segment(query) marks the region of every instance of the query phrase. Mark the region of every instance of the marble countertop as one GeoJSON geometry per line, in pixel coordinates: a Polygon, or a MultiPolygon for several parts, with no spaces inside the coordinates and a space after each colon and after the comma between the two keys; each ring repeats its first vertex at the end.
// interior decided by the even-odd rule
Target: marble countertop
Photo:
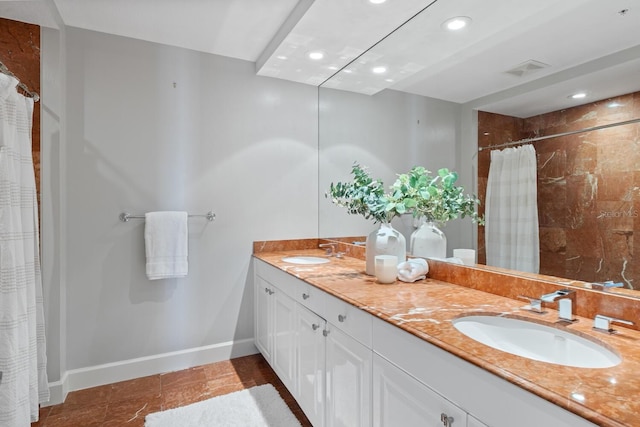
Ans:
{"type": "Polygon", "coordinates": [[[640,331],[614,326],[618,332],[611,335],[592,330],[593,320],[577,316],[578,322],[565,326],[557,326],[601,342],[621,356],[623,362],[612,368],[579,368],[540,362],[506,353],[479,343],[457,331],[451,321],[462,315],[485,313],[509,315],[555,325],[558,311],[549,308],[545,314],[535,314],[521,309],[526,302],[500,296],[429,278],[413,283],[398,282],[388,285],[377,284],[375,277],[364,274],[365,261],[355,258],[330,258],[330,263],[318,265],[299,265],[283,262],[282,257],[296,255],[323,256],[324,252],[317,249],[254,253],[255,257],[279,268],[365,311],[539,396],[601,426],[639,426],[640,420],[640,331]]]}

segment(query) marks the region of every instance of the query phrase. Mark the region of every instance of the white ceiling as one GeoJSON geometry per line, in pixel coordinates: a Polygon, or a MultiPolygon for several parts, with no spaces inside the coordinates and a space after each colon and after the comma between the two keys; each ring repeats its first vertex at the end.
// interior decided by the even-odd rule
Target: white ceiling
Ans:
{"type": "Polygon", "coordinates": [[[56,28],[58,24],[155,42],[256,62],[256,74],[299,82],[370,94],[389,88],[459,103],[469,103],[484,110],[525,117],[570,106],[576,102],[566,97],[575,90],[586,90],[589,96],[584,103],[640,90],[640,5],[637,0],[390,0],[374,5],[367,0],[30,0],[11,1],[0,0],[0,17],[56,28]],[[471,27],[457,34],[447,33],[440,25],[446,18],[460,15],[472,17],[471,27]],[[519,77],[505,72],[530,59],[549,66],[519,77]],[[306,55],[313,50],[322,50],[326,56],[320,61],[310,61],[306,55]],[[387,72],[378,76],[371,73],[373,65],[386,65],[387,72]],[[350,73],[335,72],[346,66],[350,73]],[[403,28],[394,30],[416,14],[403,28]],[[617,12],[628,9],[624,15],[617,12]]]}

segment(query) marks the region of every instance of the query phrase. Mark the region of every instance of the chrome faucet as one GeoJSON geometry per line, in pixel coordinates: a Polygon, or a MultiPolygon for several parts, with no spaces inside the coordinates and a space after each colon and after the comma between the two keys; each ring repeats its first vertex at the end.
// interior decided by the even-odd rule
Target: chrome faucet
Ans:
{"type": "Polygon", "coordinates": [[[522,299],[527,300],[529,301],[529,305],[524,307],[522,307],[522,309],[536,313],[540,314],[544,314],[545,312],[542,307],[542,302],[540,298],[528,297],[530,296],[522,295],[518,295],[518,298],[522,299]]]}
{"type": "Polygon", "coordinates": [[[319,244],[319,248],[326,248],[325,254],[328,256],[333,256],[335,251],[336,251],[336,247],[335,243],[325,243],[323,244],[319,244]]]}
{"type": "Polygon", "coordinates": [[[575,291],[567,289],[562,289],[551,293],[540,296],[540,300],[544,302],[558,302],[558,317],[560,321],[569,322],[575,322],[576,320],[573,316],[573,304],[575,301],[576,295],[575,291]]]}

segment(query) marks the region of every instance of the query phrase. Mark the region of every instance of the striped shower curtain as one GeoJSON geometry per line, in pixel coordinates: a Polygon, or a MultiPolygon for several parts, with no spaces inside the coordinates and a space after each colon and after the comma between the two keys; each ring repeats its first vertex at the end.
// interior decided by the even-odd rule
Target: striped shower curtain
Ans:
{"type": "Polygon", "coordinates": [[[0,426],[23,427],[38,419],[38,404],[50,400],[46,370],[43,299],[40,268],[38,226],[38,214],[31,137],[34,101],[18,93],[16,87],[18,80],[0,73],[0,373],[0,426]]]}
{"type": "Polygon", "coordinates": [[[537,198],[537,165],[535,149],[531,144],[519,147],[492,151],[487,187],[485,210],[485,241],[487,265],[500,267],[538,274],[540,261],[539,250],[539,232],[537,198]]]}

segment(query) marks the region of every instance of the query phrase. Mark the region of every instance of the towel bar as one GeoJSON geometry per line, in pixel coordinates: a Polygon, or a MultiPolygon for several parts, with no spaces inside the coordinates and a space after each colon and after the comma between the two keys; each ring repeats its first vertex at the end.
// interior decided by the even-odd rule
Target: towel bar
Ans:
{"type": "MultiPolygon", "coordinates": [[[[145,215],[134,215],[126,212],[122,212],[119,216],[119,219],[123,222],[127,222],[131,219],[145,219],[145,215]]],[[[188,217],[202,217],[206,218],[209,222],[213,222],[216,218],[216,215],[211,211],[210,211],[205,214],[197,215],[195,215],[189,214],[188,217]]]]}

